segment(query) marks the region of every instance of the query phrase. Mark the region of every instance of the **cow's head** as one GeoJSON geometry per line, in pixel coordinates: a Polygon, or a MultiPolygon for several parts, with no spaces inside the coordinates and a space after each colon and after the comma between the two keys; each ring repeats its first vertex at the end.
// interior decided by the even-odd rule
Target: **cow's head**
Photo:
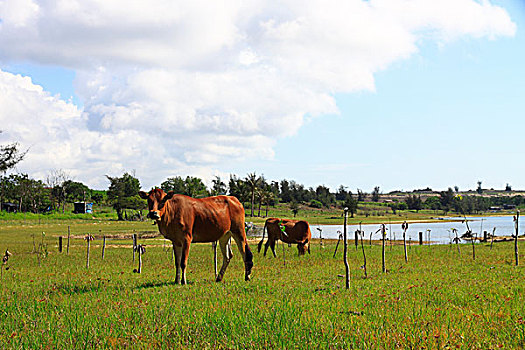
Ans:
{"type": "Polygon", "coordinates": [[[301,255],[305,255],[305,253],[310,251],[309,248],[309,243],[308,241],[304,243],[298,243],[297,245],[298,253],[301,257],[301,255]]]}
{"type": "Polygon", "coordinates": [[[147,193],[143,191],[139,191],[139,196],[144,199],[147,199],[148,203],[148,209],[149,211],[147,217],[154,220],[160,220],[161,216],[160,212],[164,206],[165,202],[170,199],[174,195],[173,190],[166,193],[161,189],[156,188],[147,193]]]}

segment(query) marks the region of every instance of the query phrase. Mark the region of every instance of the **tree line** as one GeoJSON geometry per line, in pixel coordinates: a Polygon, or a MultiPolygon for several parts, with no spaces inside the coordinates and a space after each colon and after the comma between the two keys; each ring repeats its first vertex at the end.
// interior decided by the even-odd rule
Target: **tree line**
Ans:
{"type": "MultiPolygon", "coordinates": [[[[315,188],[307,187],[292,180],[269,181],[262,175],[258,176],[255,172],[242,177],[232,174],[227,181],[215,176],[208,188],[201,178],[190,176],[177,176],[168,178],[159,185],[161,189],[197,198],[213,195],[229,195],[237,197],[245,206],[248,216],[268,216],[269,208],[279,203],[286,203],[295,216],[301,206],[319,209],[328,208],[347,208],[352,216],[357,212],[358,205],[367,202],[381,202],[383,197],[378,186],[369,194],[358,189],[354,194],[346,186],[342,185],[334,192],[322,184],[315,188]]],[[[62,170],[50,172],[45,181],[33,179],[26,174],[14,174],[0,176],[0,203],[11,203],[16,211],[40,213],[45,212],[64,212],[66,203],[89,201],[96,204],[112,206],[120,220],[128,218],[128,214],[135,218],[142,219],[142,212],[146,207],[146,202],[137,195],[141,188],[140,181],[133,174],[125,173],[119,177],[106,176],[109,182],[108,190],[94,190],[80,182],[74,181],[62,170]]],[[[462,195],[448,187],[447,191],[435,192],[423,198],[417,190],[403,198],[392,201],[383,201],[382,205],[390,208],[393,213],[404,210],[418,211],[423,209],[440,211],[445,214],[452,212],[463,214],[479,213],[488,210],[492,207],[505,205],[520,206],[525,205],[525,199],[522,195],[486,197],[478,195],[462,195]]]]}
{"type": "MultiPolygon", "coordinates": [[[[27,151],[21,151],[17,143],[0,147],[0,192],[0,202],[3,210],[9,209],[17,211],[35,213],[65,211],[66,203],[91,201],[96,204],[111,205],[116,211],[119,219],[127,219],[127,210],[137,211],[131,216],[141,218],[141,211],[146,208],[146,203],[137,194],[141,188],[140,181],[133,174],[125,173],[119,177],[106,176],[109,182],[108,190],[94,190],[80,182],[74,181],[68,173],[62,170],[51,171],[44,181],[31,178],[28,174],[14,174],[6,175],[7,170],[11,169],[25,157],[27,151]]],[[[191,176],[177,176],[168,178],[160,184],[160,189],[197,198],[218,195],[229,195],[237,197],[245,206],[251,216],[268,216],[269,207],[282,203],[287,204],[295,217],[301,205],[319,209],[336,207],[347,208],[352,216],[357,212],[358,204],[368,201],[380,202],[382,195],[378,185],[369,195],[358,188],[355,194],[342,184],[334,193],[324,185],[308,188],[292,180],[284,179],[279,181],[269,180],[254,172],[242,177],[231,174],[227,181],[215,176],[209,189],[200,178],[191,176]]],[[[424,209],[441,211],[445,214],[452,211],[463,214],[479,213],[495,206],[509,205],[518,207],[525,205],[524,196],[480,196],[484,192],[478,180],[477,195],[461,195],[457,186],[441,192],[433,192],[430,188],[414,191],[403,198],[384,203],[395,213],[401,210],[411,210],[418,211],[424,209]],[[421,193],[432,193],[422,199],[421,193]]],[[[512,191],[508,183],[504,191],[512,191]]]]}

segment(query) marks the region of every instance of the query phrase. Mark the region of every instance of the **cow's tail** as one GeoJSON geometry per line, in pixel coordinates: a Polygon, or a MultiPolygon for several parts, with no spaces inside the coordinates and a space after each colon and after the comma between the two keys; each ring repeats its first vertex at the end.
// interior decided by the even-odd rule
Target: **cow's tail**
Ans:
{"type": "Polygon", "coordinates": [[[261,241],[258,244],[258,253],[260,253],[263,243],[265,237],[266,225],[266,221],[263,229],[263,233],[261,241]]]}

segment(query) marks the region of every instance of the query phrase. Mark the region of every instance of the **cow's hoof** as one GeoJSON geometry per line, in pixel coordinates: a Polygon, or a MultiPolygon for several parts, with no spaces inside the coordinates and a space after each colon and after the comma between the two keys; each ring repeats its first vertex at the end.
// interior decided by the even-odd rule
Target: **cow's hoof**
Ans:
{"type": "Polygon", "coordinates": [[[217,276],[216,281],[217,282],[221,282],[222,281],[222,277],[221,276],[217,276]]]}
{"type": "Polygon", "coordinates": [[[245,281],[250,281],[251,280],[251,276],[247,274],[246,276],[245,274],[245,281]]]}

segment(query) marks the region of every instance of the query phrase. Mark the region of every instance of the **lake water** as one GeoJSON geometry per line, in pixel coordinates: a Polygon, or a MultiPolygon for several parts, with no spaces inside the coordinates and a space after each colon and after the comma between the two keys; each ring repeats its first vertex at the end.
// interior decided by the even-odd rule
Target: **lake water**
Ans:
{"type": "MultiPolygon", "coordinates": [[[[452,231],[453,228],[458,229],[458,238],[468,230],[465,223],[443,219],[444,220],[436,220],[434,222],[426,223],[410,223],[406,235],[407,243],[411,237],[412,242],[417,242],[419,238],[419,232],[423,232],[423,239],[428,240],[427,230],[430,230],[430,241],[435,244],[448,244],[455,235],[452,231]]],[[[511,236],[515,230],[512,216],[498,216],[496,217],[467,217],[468,224],[473,233],[478,235],[478,237],[483,237],[483,230],[491,234],[494,227],[496,227],[495,236],[511,236]]],[[[322,238],[328,238],[337,239],[343,231],[343,225],[322,225],[310,224],[313,239],[314,238],[319,238],[319,229],[322,229],[322,238]]],[[[381,238],[380,232],[375,232],[380,228],[380,224],[363,224],[361,229],[365,232],[364,239],[366,242],[370,237],[370,233],[373,233],[372,239],[377,240],[381,238]]],[[[402,240],[402,232],[401,224],[390,224],[386,223],[387,229],[387,238],[402,240]]],[[[353,240],[355,231],[359,229],[359,225],[347,225],[347,235],[348,239],[353,240]]],[[[519,224],[519,235],[523,235],[525,228],[525,217],[520,217],[519,224]]],[[[460,242],[465,243],[464,239],[460,242]]]]}

